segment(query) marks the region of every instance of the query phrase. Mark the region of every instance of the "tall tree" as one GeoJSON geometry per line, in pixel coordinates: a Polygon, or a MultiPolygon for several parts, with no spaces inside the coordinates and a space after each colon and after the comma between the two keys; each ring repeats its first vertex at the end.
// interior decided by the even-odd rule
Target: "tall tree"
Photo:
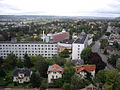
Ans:
{"type": "Polygon", "coordinates": [[[69,57],[69,53],[68,49],[64,49],[63,51],[59,53],[59,56],[64,58],[68,58],[69,57]]]}
{"type": "Polygon", "coordinates": [[[26,55],[25,53],[24,58],[24,62],[23,63],[25,67],[30,68],[32,65],[30,58],[27,53],[26,55]]]}
{"type": "Polygon", "coordinates": [[[44,60],[46,59],[41,56],[37,56],[36,60],[37,58],[35,65],[36,70],[38,70],[39,71],[41,76],[43,77],[47,77],[47,73],[46,73],[48,69],[49,63],[44,60]]]}
{"type": "Polygon", "coordinates": [[[16,56],[12,53],[8,55],[6,59],[5,59],[3,64],[4,68],[8,70],[11,69],[12,69],[16,66],[17,60],[16,56]]]}
{"type": "Polygon", "coordinates": [[[106,39],[101,39],[100,42],[100,48],[103,49],[107,46],[108,46],[108,40],[106,39]]]}
{"type": "Polygon", "coordinates": [[[6,73],[4,69],[2,68],[0,68],[0,78],[3,77],[7,76],[6,75],[6,73]]]}
{"type": "Polygon", "coordinates": [[[2,66],[3,62],[3,58],[1,56],[0,58],[0,68],[2,66]]]}
{"type": "Polygon", "coordinates": [[[71,82],[71,78],[74,74],[75,73],[75,69],[72,67],[67,67],[64,69],[64,73],[63,78],[65,83],[70,83],[71,82]]]}
{"type": "Polygon", "coordinates": [[[112,71],[102,70],[98,72],[96,76],[96,80],[98,83],[102,83],[102,88],[106,90],[118,90],[120,89],[120,76],[119,72],[115,70],[116,71],[112,71]],[[108,89],[106,89],[106,88],[107,88],[108,89]]]}
{"type": "Polygon", "coordinates": [[[41,83],[40,74],[38,70],[37,72],[33,72],[33,74],[31,76],[30,83],[31,81],[31,86],[34,88],[39,88],[41,83]]]}
{"type": "Polygon", "coordinates": [[[90,58],[92,50],[91,52],[91,48],[86,48],[82,51],[81,56],[82,60],[83,59],[86,64],[88,62],[86,61],[90,58]]]}
{"type": "Polygon", "coordinates": [[[20,68],[24,67],[23,63],[23,59],[17,59],[17,67],[20,68]]]}

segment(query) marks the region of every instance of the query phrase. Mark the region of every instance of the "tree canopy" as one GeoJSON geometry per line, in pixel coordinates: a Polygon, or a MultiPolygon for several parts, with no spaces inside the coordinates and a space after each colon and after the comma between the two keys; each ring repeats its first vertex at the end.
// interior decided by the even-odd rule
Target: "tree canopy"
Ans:
{"type": "Polygon", "coordinates": [[[102,88],[105,90],[119,90],[120,88],[120,75],[118,71],[117,70],[113,71],[102,70],[98,72],[96,76],[96,80],[98,83],[102,83],[102,88]]]}
{"type": "Polygon", "coordinates": [[[91,48],[86,48],[82,51],[81,56],[81,57],[87,64],[87,60],[90,58],[91,54],[91,48]]]}

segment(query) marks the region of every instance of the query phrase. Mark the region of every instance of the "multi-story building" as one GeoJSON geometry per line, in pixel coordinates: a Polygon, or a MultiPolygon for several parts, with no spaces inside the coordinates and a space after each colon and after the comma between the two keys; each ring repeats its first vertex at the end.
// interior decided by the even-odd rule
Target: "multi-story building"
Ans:
{"type": "Polygon", "coordinates": [[[30,56],[42,55],[44,57],[51,58],[52,56],[57,54],[58,53],[57,44],[58,43],[52,43],[38,42],[0,42],[0,57],[1,57],[5,58],[8,54],[12,53],[14,54],[19,58],[23,58],[23,57],[26,53],[30,56]]]}
{"type": "Polygon", "coordinates": [[[88,35],[83,32],[82,32],[79,37],[75,40],[64,40],[61,42],[54,42],[56,43],[50,42],[18,42],[16,41],[12,42],[14,41],[10,42],[0,42],[0,57],[1,57],[5,58],[8,54],[12,53],[16,55],[19,58],[23,58],[23,57],[26,53],[30,56],[42,55],[44,57],[50,58],[54,55],[58,54],[58,52],[60,52],[64,50],[64,49],[68,49],[70,53],[71,51],[72,55],[70,55],[72,59],[73,60],[77,60],[81,59],[80,55],[83,49],[87,47],[88,43],[88,35]]]}
{"type": "Polygon", "coordinates": [[[81,56],[81,52],[83,51],[83,49],[87,47],[88,43],[88,38],[87,34],[81,34],[72,44],[72,60],[76,60],[81,59],[80,54],[81,56]]]}

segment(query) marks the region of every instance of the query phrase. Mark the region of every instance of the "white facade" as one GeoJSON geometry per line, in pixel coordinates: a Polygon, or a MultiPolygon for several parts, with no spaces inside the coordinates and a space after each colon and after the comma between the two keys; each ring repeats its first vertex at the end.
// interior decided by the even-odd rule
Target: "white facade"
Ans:
{"type": "Polygon", "coordinates": [[[80,42],[77,43],[73,42],[72,47],[72,60],[76,60],[81,59],[81,55],[80,57],[82,51],[83,51],[84,48],[87,48],[88,42],[88,36],[85,36],[87,37],[83,37],[86,39],[82,42],[84,43],[78,43],[80,42]]]}
{"type": "Polygon", "coordinates": [[[58,72],[50,72],[48,75],[48,83],[53,83],[54,81],[52,80],[55,80],[59,78],[62,78],[62,74],[58,72]]]}
{"type": "Polygon", "coordinates": [[[93,38],[90,38],[88,41],[88,45],[91,45],[93,41],[93,38]]]}
{"type": "Polygon", "coordinates": [[[0,57],[1,57],[5,58],[8,54],[13,53],[14,54],[19,58],[23,58],[23,57],[25,54],[26,53],[30,56],[43,55],[41,56],[49,58],[58,53],[57,47],[57,43],[38,43],[40,42],[34,43],[35,42],[31,43],[24,42],[23,44],[23,42],[19,43],[14,43],[8,42],[10,43],[0,42],[0,57]]]}
{"type": "MultiPolygon", "coordinates": [[[[85,71],[82,71],[78,74],[81,75],[81,78],[85,78],[87,74],[85,71]]],[[[93,71],[88,72],[92,75],[92,78],[96,77],[95,76],[95,70],[93,71]]]]}
{"type": "Polygon", "coordinates": [[[81,59],[80,55],[82,51],[85,47],[84,48],[84,44],[80,44],[74,43],[72,45],[72,60],[76,60],[81,59]]]}
{"type": "Polygon", "coordinates": [[[24,76],[24,74],[19,74],[19,76],[14,76],[13,78],[13,82],[24,83],[25,82],[29,82],[30,81],[30,77],[28,76],[24,76]]]}
{"type": "Polygon", "coordinates": [[[58,42],[58,46],[62,46],[66,48],[72,48],[72,44],[62,43],[58,42]]]}

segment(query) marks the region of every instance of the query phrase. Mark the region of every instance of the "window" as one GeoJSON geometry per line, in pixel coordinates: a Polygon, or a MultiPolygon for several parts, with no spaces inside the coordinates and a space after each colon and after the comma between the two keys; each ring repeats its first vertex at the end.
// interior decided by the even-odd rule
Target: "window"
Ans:
{"type": "Polygon", "coordinates": [[[54,76],[52,76],[52,79],[54,79],[54,76]]]}
{"type": "Polygon", "coordinates": [[[56,74],[56,72],[53,72],[53,74],[56,74]]]}

